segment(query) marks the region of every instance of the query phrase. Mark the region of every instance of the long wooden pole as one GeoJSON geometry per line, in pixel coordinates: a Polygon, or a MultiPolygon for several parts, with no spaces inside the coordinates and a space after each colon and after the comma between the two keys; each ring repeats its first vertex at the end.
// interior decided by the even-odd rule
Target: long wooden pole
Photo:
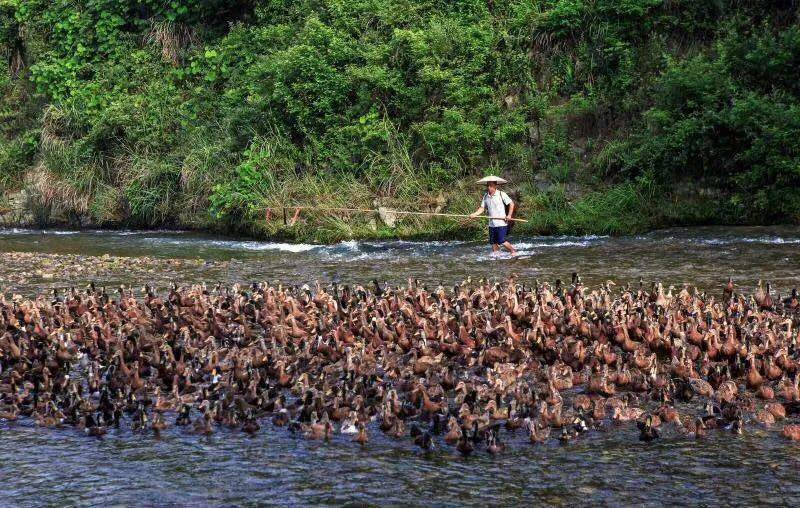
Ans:
{"type": "MultiPolygon", "coordinates": [[[[440,216],[445,217],[449,217],[470,218],[473,216],[466,214],[440,213],[436,212],[423,212],[405,211],[391,210],[387,209],[386,212],[390,213],[410,215],[440,216]]],[[[504,217],[477,216],[476,218],[493,219],[504,220],[508,220],[520,222],[528,222],[525,219],[513,218],[514,217],[507,219],[504,217]]]]}
{"type": "MultiPolygon", "coordinates": [[[[519,222],[529,222],[525,219],[513,218],[482,216],[472,217],[467,214],[441,213],[439,212],[422,212],[385,209],[384,212],[392,214],[403,215],[438,216],[442,217],[465,218],[508,220],[519,222]]],[[[349,208],[343,207],[326,207],[304,206],[290,206],[281,208],[286,209],[317,211],[338,212],[351,212],[374,213],[379,213],[378,209],[349,208]]],[[[263,211],[271,212],[274,208],[267,208],[263,211]]],[[[297,211],[295,215],[295,221],[297,216],[297,211]]]]}

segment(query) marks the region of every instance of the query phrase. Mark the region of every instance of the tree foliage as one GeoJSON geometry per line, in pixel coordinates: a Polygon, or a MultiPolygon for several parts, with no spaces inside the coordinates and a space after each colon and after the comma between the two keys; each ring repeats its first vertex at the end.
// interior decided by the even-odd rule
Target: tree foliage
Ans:
{"type": "Polygon", "coordinates": [[[414,199],[448,189],[461,180],[488,168],[506,172],[530,187],[537,172],[562,185],[575,180],[596,188],[647,179],[669,190],[676,180],[700,180],[724,192],[718,213],[754,222],[800,218],[799,182],[800,35],[796,1],[769,2],[669,0],[283,0],[0,0],[0,47],[4,56],[0,89],[0,186],[16,185],[31,167],[95,203],[89,210],[99,220],[206,225],[245,216],[271,200],[300,198],[276,194],[281,187],[309,179],[370,183],[363,196],[414,199]]]}

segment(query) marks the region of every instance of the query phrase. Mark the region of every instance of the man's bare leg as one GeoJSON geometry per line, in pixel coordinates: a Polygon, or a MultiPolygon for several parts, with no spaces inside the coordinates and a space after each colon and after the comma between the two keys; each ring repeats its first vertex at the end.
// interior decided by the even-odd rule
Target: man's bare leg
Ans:
{"type": "Polygon", "coordinates": [[[506,241],[501,245],[513,256],[517,255],[517,252],[515,248],[507,241],[506,241]]]}
{"type": "Polygon", "coordinates": [[[492,244],[491,249],[492,247],[492,252],[498,252],[499,250],[499,245],[497,244],[492,244]]]}

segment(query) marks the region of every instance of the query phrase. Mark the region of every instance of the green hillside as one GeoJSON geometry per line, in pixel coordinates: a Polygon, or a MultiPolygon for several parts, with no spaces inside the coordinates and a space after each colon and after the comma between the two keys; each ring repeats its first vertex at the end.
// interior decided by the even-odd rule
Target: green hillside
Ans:
{"type": "Polygon", "coordinates": [[[39,220],[111,226],[173,226],[321,240],[350,237],[478,235],[480,228],[442,219],[405,218],[392,229],[370,216],[304,212],[295,226],[264,220],[264,208],[297,205],[376,207],[465,212],[474,210],[481,193],[471,182],[478,175],[493,171],[508,176],[530,222],[522,227],[536,233],[623,233],[676,224],[800,222],[800,26],[798,1],[670,0],[274,0],[262,1],[0,0],[0,187],[9,201],[20,189],[39,220]]]}

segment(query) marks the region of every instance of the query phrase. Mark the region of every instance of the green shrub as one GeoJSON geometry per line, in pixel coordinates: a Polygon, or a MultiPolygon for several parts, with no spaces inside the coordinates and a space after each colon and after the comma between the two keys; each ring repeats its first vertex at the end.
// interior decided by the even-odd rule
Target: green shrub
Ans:
{"type": "Polygon", "coordinates": [[[796,2],[759,3],[730,0],[512,0],[508,2],[417,0],[272,0],[268,2],[202,0],[0,0],[0,188],[19,187],[24,174],[41,184],[64,187],[76,206],[100,222],[233,228],[261,234],[338,238],[350,235],[455,235],[457,223],[405,218],[396,229],[374,228],[370,217],[308,216],[295,228],[263,224],[263,207],[315,203],[372,208],[376,200],[412,208],[443,195],[448,210],[468,211],[474,204],[472,177],[489,169],[506,174],[525,188],[543,173],[556,185],[551,191],[530,193],[540,216],[529,231],[621,232],[674,222],[796,220],[798,216],[798,128],[800,44],[796,2]],[[642,179],[657,186],[665,204],[679,198],[669,192],[679,181],[698,181],[719,191],[716,209],[703,200],[657,213],[635,213],[636,207],[648,208],[642,179]],[[575,182],[592,185],[575,196],[575,182]]]}

